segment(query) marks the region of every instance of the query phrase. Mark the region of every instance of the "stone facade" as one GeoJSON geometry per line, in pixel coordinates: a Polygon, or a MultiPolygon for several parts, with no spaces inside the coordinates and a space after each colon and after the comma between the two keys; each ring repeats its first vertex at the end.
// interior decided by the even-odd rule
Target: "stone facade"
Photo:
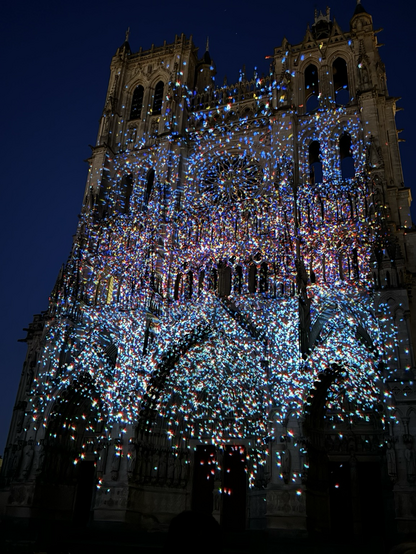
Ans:
{"type": "Polygon", "coordinates": [[[189,508],[211,512],[227,529],[266,528],[302,533],[375,532],[416,532],[416,392],[414,384],[416,237],[410,215],[411,191],[404,186],[395,118],[396,99],[389,96],[371,17],[359,2],[346,33],[328,13],[317,13],[301,44],[291,45],[285,40],[276,47],[268,75],[240,76],[239,83],[215,86],[215,65],[207,49],[201,59],[191,37],[176,36],[174,43],[133,53],[127,39],[112,59],[108,92],[91,158],[81,217],[70,258],[60,273],[46,312],[35,317],[26,337],[28,347],[2,469],[1,507],[8,518],[46,517],[63,521],[122,523],[146,530],[165,530],[174,515],[189,508]]]}

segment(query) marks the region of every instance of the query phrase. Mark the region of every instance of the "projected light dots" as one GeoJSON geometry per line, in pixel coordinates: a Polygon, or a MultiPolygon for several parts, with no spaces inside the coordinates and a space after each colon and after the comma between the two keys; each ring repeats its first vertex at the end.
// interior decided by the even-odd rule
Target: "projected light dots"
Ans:
{"type": "Polygon", "coordinates": [[[299,121],[298,136],[294,136],[292,111],[273,115],[270,109],[272,89],[257,93],[257,116],[232,116],[234,105],[230,104],[194,113],[187,132],[192,145],[185,159],[183,154],[184,140],[174,135],[167,142],[107,157],[105,214],[98,218],[93,209],[84,211],[74,251],[51,297],[51,315],[33,403],[34,420],[86,371],[90,376],[100,407],[98,413],[109,429],[115,421],[123,429],[139,420],[148,402],[167,421],[166,433],[174,448],[188,448],[190,437],[222,446],[231,441],[250,439],[248,479],[252,485],[267,452],[265,442],[286,419],[289,411],[301,416],[317,377],[336,364],[341,378],[330,387],[327,400],[328,418],[368,418],[369,410],[378,403],[384,393],[378,367],[392,357],[395,329],[390,325],[388,307],[377,305],[378,299],[371,291],[371,252],[378,233],[369,211],[374,202],[371,186],[365,172],[366,152],[361,123],[342,108],[321,112],[299,121]],[[312,330],[324,322],[307,357],[302,357],[299,346],[299,310],[296,259],[299,254],[307,273],[312,330]],[[346,131],[351,139],[356,178],[348,180],[341,177],[339,138],[346,131]],[[323,176],[322,183],[310,183],[308,149],[311,140],[319,141],[323,176]],[[223,299],[217,293],[221,269],[229,268],[229,290],[223,299]],[[299,167],[293,165],[296,144],[300,145],[299,167]],[[344,412],[344,400],[350,401],[355,412],[344,412]],[[131,175],[133,186],[127,194],[126,177],[131,175]],[[155,168],[154,184],[149,182],[150,169],[155,168]],[[261,269],[268,271],[261,286],[261,269]],[[250,274],[255,291],[249,294],[250,274]],[[158,375],[163,381],[159,388],[155,384],[158,375]],[[179,166],[184,172],[180,187],[179,166]],[[366,330],[358,340],[357,329],[366,330]],[[301,177],[295,187],[295,174],[301,177]]]}

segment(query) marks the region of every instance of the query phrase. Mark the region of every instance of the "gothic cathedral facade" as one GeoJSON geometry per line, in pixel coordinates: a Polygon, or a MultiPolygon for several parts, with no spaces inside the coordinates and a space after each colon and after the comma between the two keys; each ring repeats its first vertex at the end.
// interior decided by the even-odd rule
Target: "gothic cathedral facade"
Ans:
{"type": "Polygon", "coordinates": [[[191,38],[176,35],[174,43],[132,53],[127,39],[113,57],[107,96],[92,154],[81,216],[69,260],[62,268],[45,312],[35,318],[27,333],[28,350],[12,420],[1,477],[1,510],[9,518],[48,517],[66,521],[126,523],[142,529],[165,529],[174,515],[188,509],[208,512],[227,529],[285,529],[316,533],[396,528],[400,532],[416,531],[416,394],[414,383],[416,240],[410,213],[410,190],[404,186],[395,117],[397,99],[390,97],[371,17],[359,2],[346,33],[328,13],[317,13],[301,44],[291,45],[286,39],[274,50],[268,75],[240,76],[238,83],[215,86],[215,66],[207,49],[201,58],[191,38]]]}

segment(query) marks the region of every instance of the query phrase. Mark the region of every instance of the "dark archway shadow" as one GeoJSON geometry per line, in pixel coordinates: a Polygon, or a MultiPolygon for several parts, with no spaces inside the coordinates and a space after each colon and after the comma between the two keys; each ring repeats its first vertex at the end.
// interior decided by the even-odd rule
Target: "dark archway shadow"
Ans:
{"type": "Polygon", "coordinates": [[[90,519],[96,480],[96,471],[95,467],[97,444],[97,439],[102,425],[99,414],[100,404],[94,390],[91,379],[87,375],[83,375],[60,395],[52,409],[44,441],[44,447],[45,455],[41,472],[38,479],[36,502],[50,512],[51,516],[68,521],[72,521],[76,526],[86,526],[90,519]]]}
{"type": "Polygon", "coordinates": [[[340,423],[326,424],[327,400],[329,389],[334,386],[342,387],[344,369],[334,363],[328,370],[320,375],[309,398],[309,404],[305,412],[303,430],[309,461],[309,467],[306,480],[306,507],[308,531],[312,537],[345,536],[347,541],[359,537],[367,540],[372,537],[387,536],[393,523],[387,506],[392,502],[391,489],[386,481],[387,475],[383,455],[383,431],[377,413],[369,423],[362,422],[356,429],[353,424],[340,423]]]}

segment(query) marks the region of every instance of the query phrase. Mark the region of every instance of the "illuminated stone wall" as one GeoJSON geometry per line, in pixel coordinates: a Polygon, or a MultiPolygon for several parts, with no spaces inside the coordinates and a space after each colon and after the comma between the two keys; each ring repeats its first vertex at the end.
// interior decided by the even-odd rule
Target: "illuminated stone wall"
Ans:
{"type": "Polygon", "coordinates": [[[107,98],[91,160],[82,213],[72,252],[51,294],[48,312],[37,317],[28,330],[28,351],[3,466],[4,505],[8,516],[32,517],[56,508],[61,519],[91,509],[95,520],[131,522],[145,529],[163,529],[174,514],[198,504],[195,462],[205,444],[216,447],[199,462],[206,465],[214,517],[226,522],[235,490],[228,483],[224,468],[240,455],[246,476],[246,526],[321,531],[336,529],[337,488],[351,484],[350,506],[356,534],[363,531],[364,520],[359,507],[363,476],[372,463],[380,474],[374,487],[384,491],[383,510],[394,504],[401,532],[415,527],[411,490],[415,482],[415,435],[412,289],[415,260],[409,190],[403,184],[395,121],[395,100],[389,96],[370,15],[357,6],[349,32],[343,32],[328,14],[317,14],[302,43],[277,47],[267,76],[241,74],[239,82],[215,87],[215,65],[207,51],[200,60],[191,38],[175,37],[175,43],[132,54],[127,40],[113,57],[107,98]],[[83,479],[94,484],[93,496],[82,497],[76,484],[83,479]],[[342,483],[331,481],[330,467],[342,483]]]}

